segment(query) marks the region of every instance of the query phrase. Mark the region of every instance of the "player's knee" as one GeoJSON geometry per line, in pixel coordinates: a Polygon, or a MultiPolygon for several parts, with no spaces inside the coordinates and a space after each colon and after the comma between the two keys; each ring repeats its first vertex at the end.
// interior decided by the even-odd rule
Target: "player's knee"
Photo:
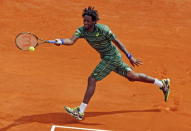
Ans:
{"type": "Polygon", "coordinates": [[[139,78],[139,79],[147,77],[146,76],[146,75],[142,73],[140,73],[138,74],[139,78]]]}
{"type": "Polygon", "coordinates": [[[139,74],[134,72],[130,73],[127,74],[127,79],[132,82],[137,81],[139,78],[139,74]]]}
{"type": "Polygon", "coordinates": [[[96,83],[96,79],[94,77],[90,76],[88,78],[88,82],[91,83],[96,83]]]}

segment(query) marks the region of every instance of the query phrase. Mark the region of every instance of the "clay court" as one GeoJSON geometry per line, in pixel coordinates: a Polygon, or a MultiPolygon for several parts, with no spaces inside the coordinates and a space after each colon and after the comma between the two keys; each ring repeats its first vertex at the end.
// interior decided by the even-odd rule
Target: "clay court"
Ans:
{"type": "MultiPolygon", "coordinates": [[[[69,127],[107,130],[118,131],[191,131],[191,63],[190,59],[191,55],[191,0],[0,0],[0,23],[1,27],[0,31],[1,37],[0,52],[0,131],[72,131],[73,129],[64,128],[64,126],[69,127]],[[119,39],[136,58],[140,58],[144,64],[139,67],[135,67],[134,70],[160,79],[168,77],[171,79],[171,92],[168,103],[165,103],[162,92],[155,85],[136,82],[130,82],[126,79],[114,73],[111,74],[97,84],[96,91],[86,111],[85,120],[79,122],[64,112],[64,106],[76,106],[80,104],[83,98],[87,84],[87,78],[95,67],[100,62],[99,54],[87,44],[85,40],[81,39],[72,46],[56,46],[52,44],[45,44],[39,47],[33,52],[19,50],[15,45],[15,36],[21,32],[31,32],[44,39],[66,38],[71,37],[75,30],[83,24],[81,14],[83,9],[89,6],[94,6],[99,12],[101,20],[98,22],[109,26],[119,39]]],[[[127,58],[122,54],[124,61],[130,64],[127,58]]]]}

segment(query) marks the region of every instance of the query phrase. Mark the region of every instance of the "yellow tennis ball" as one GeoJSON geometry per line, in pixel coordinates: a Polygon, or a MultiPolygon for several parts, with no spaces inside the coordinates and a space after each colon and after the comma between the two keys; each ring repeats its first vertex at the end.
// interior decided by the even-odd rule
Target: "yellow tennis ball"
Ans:
{"type": "Polygon", "coordinates": [[[32,46],[31,46],[27,49],[30,51],[35,51],[35,48],[32,46]]]}

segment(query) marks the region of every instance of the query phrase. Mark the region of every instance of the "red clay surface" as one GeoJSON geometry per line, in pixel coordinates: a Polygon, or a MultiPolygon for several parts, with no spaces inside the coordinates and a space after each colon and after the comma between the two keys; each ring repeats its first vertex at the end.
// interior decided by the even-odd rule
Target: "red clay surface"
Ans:
{"type": "MultiPolygon", "coordinates": [[[[190,97],[191,87],[191,63],[190,59],[191,55],[191,4],[190,0],[104,0],[89,1],[81,0],[0,0],[0,23],[1,27],[0,32],[1,36],[0,51],[0,65],[1,69],[0,82],[0,131],[49,131],[53,125],[71,126],[85,128],[104,129],[116,131],[191,131],[191,101],[190,97]],[[87,108],[86,117],[85,121],[77,121],[65,113],[63,108],[65,105],[76,106],[81,103],[86,88],[87,78],[99,61],[99,55],[87,44],[85,40],[80,40],[73,46],[68,47],[64,46],[60,47],[48,44],[38,47],[35,52],[21,51],[16,48],[14,41],[16,35],[21,32],[31,32],[45,39],[65,38],[71,36],[77,27],[82,26],[82,20],[81,16],[82,10],[89,5],[94,6],[99,11],[101,20],[99,22],[110,26],[112,30],[125,45],[130,52],[136,57],[142,59],[144,63],[141,67],[136,67],[135,71],[144,73],[161,79],[167,77],[171,78],[171,85],[172,91],[168,102],[164,103],[162,92],[153,85],[136,82],[133,83],[113,73],[97,84],[97,88],[95,94],[87,108]],[[162,109],[169,108],[169,111],[162,109]],[[162,107],[161,111],[159,107],[162,107]]],[[[129,65],[129,61],[124,57],[123,58],[129,65]]],[[[57,129],[60,130],[66,131],[66,129],[57,129]]]]}

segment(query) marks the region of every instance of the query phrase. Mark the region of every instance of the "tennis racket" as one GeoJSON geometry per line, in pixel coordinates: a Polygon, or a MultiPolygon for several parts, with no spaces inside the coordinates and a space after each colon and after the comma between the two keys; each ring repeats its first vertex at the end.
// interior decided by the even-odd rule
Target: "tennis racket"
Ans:
{"type": "Polygon", "coordinates": [[[33,34],[29,32],[23,32],[21,33],[20,33],[16,36],[15,40],[16,46],[17,47],[21,50],[28,50],[30,46],[31,47],[35,47],[34,48],[39,45],[45,43],[56,43],[56,41],[54,40],[45,40],[41,39],[34,34],[33,34]]]}

